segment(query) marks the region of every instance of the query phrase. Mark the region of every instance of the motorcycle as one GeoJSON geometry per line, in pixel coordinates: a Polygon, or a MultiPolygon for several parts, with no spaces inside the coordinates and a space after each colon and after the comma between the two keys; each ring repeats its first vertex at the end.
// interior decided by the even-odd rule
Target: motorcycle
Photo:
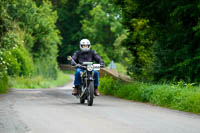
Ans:
{"type": "Polygon", "coordinates": [[[76,96],[79,100],[80,98],[80,103],[82,104],[86,103],[85,102],[86,99],[87,101],[88,106],[92,106],[93,105],[94,93],[94,74],[93,70],[99,70],[103,67],[105,67],[99,64],[95,64],[92,62],[83,62],[83,64],[81,65],[76,63],[70,55],[67,59],[72,61],[77,65],[75,66],[80,68],[83,69],[83,72],[81,72],[81,84],[78,89],[78,94],[74,96],[76,96]]]}

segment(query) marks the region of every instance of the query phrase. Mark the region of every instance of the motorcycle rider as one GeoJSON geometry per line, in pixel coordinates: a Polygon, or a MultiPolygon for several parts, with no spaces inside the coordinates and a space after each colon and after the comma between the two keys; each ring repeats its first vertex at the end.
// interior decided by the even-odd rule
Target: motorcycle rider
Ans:
{"type": "MultiPolygon", "coordinates": [[[[96,52],[96,51],[90,49],[91,47],[90,41],[87,39],[82,39],[80,42],[80,50],[76,51],[72,57],[73,60],[78,64],[76,70],[75,75],[74,86],[75,86],[73,91],[72,94],[73,95],[77,95],[79,86],[81,84],[81,80],[80,73],[81,72],[84,70],[80,68],[78,66],[80,63],[82,66],[83,62],[94,62],[94,60],[97,64],[98,63],[103,66],[105,65],[103,60],[101,58],[96,52]]],[[[101,94],[98,92],[99,78],[99,72],[94,70],[94,79],[95,77],[94,84],[94,94],[95,96],[99,96],[101,94]]],[[[76,65],[72,60],[71,63],[73,66],[76,65]]]]}

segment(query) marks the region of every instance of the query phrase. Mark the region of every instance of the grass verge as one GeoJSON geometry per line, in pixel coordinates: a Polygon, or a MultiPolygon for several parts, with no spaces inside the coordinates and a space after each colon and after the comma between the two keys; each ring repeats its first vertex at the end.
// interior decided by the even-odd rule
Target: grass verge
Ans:
{"type": "Polygon", "coordinates": [[[6,93],[8,90],[8,77],[9,76],[5,75],[1,77],[0,80],[0,95],[2,93],[6,93]]]}
{"type": "Polygon", "coordinates": [[[68,74],[74,75],[75,74],[75,70],[62,70],[63,73],[68,74]]]}
{"type": "Polygon", "coordinates": [[[58,78],[56,80],[48,79],[45,78],[41,76],[31,77],[32,78],[22,77],[18,77],[12,78],[9,80],[11,88],[22,88],[20,89],[25,88],[51,88],[65,85],[66,84],[70,81],[70,77],[66,74],[60,71],[58,73],[58,78]]]}
{"type": "Polygon", "coordinates": [[[100,82],[99,91],[104,94],[108,95],[112,95],[117,97],[135,101],[146,102],[156,105],[157,105],[169,108],[183,111],[196,113],[200,113],[200,86],[192,86],[192,84],[186,84],[182,82],[179,82],[175,84],[155,84],[136,82],[127,84],[115,80],[110,77],[101,77],[100,82]]]}

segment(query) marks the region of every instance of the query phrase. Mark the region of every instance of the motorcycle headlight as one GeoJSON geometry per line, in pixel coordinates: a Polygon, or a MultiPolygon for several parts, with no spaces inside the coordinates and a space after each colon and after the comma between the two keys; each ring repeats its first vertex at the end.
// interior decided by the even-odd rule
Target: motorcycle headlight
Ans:
{"type": "Polygon", "coordinates": [[[93,65],[87,65],[87,69],[88,71],[92,71],[93,69],[93,65]]]}

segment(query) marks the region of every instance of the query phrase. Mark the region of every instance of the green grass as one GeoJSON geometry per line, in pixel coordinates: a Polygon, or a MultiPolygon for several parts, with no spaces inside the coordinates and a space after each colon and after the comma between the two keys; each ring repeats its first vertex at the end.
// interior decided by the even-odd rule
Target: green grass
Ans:
{"type": "Polygon", "coordinates": [[[70,74],[74,75],[75,71],[76,70],[62,70],[62,72],[66,74],[70,74]]]}
{"type": "Polygon", "coordinates": [[[8,90],[8,77],[9,76],[5,75],[1,77],[0,80],[0,93],[6,93],[8,90]]]}
{"type": "Polygon", "coordinates": [[[200,113],[200,86],[192,86],[192,84],[184,84],[180,82],[175,84],[154,84],[138,82],[131,83],[127,84],[128,83],[125,84],[119,81],[114,80],[110,77],[104,77],[100,79],[100,82],[99,91],[104,94],[108,95],[112,95],[117,97],[135,101],[146,102],[156,105],[157,105],[169,108],[183,111],[196,113],[200,113]]]}
{"type": "Polygon", "coordinates": [[[66,74],[60,71],[58,73],[58,78],[55,80],[43,78],[42,76],[38,76],[29,78],[25,77],[19,77],[11,78],[9,82],[10,82],[11,88],[51,88],[65,85],[66,84],[70,81],[70,77],[66,74]]]}

